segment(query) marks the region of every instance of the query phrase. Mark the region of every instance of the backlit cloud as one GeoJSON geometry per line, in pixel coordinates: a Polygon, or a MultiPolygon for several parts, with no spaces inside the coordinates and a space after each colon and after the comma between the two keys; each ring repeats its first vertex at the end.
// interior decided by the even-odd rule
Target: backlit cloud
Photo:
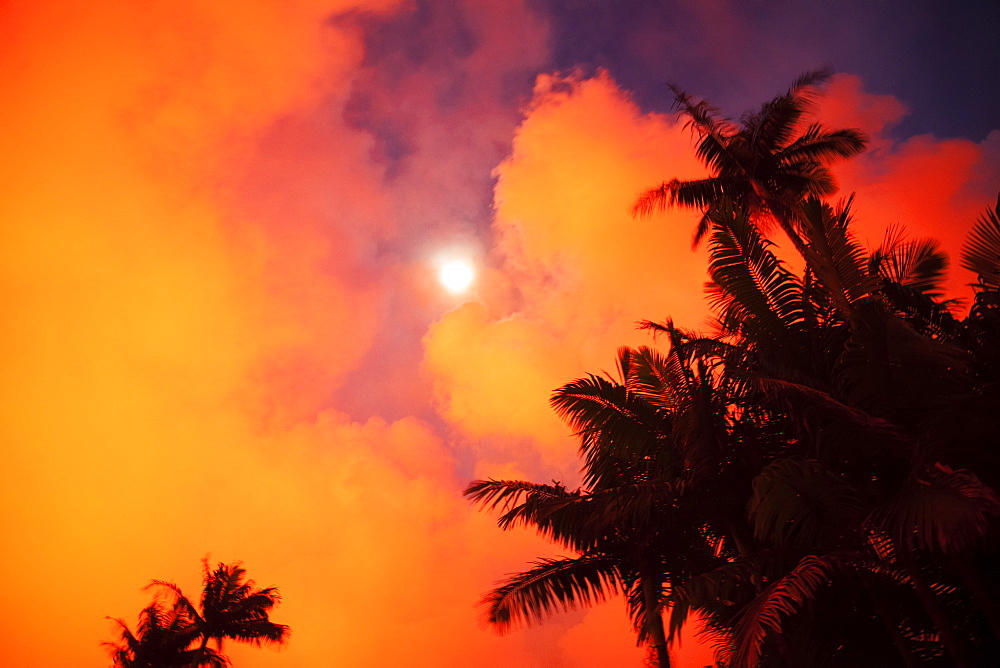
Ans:
{"type": "MultiPolygon", "coordinates": [[[[535,2],[304,1],[287,3],[61,3],[59,12],[40,3],[6,3],[2,11],[9,33],[0,67],[8,99],[0,129],[4,157],[0,170],[0,288],[3,292],[0,428],[7,479],[2,488],[0,575],[9,604],[1,612],[3,665],[107,665],[100,641],[112,639],[107,614],[132,621],[149,597],[140,588],[155,576],[197,591],[200,557],[243,561],[260,586],[277,585],[285,598],[273,618],[292,627],[292,642],[280,652],[232,647],[237,665],[606,666],[641,661],[620,600],[501,638],[483,625],[475,604],[494,581],[557,549],[524,530],[503,534],[460,496],[473,476],[518,476],[574,482],[579,468],[574,439],[547,405],[553,388],[589,372],[612,371],[616,347],[651,342],[635,321],[673,317],[682,327],[704,327],[704,254],[689,247],[696,214],[680,210],[637,221],[628,212],[637,193],[668,178],[702,176],[689,133],[674,116],[643,111],[612,76],[548,73],[551,17],[535,2]],[[435,281],[433,257],[457,249],[477,260],[477,281],[464,296],[447,295],[435,281]]],[[[1000,147],[996,133],[982,143],[928,136],[894,142],[885,133],[906,111],[892,96],[872,96],[857,78],[840,77],[832,83],[825,112],[833,124],[858,124],[876,136],[874,151],[838,169],[844,192],[857,190],[859,217],[911,224],[917,232],[945,235],[951,247],[996,193],[1000,147]]]]}

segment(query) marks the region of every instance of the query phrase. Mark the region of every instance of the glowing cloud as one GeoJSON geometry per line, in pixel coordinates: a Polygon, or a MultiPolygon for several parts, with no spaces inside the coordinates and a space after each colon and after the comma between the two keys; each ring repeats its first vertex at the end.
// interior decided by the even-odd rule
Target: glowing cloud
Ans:
{"type": "MultiPolygon", "coordinates": [[[[244,561],[258,584],[279,586],[284,599],[273,618],[292,627],[292,642],[280,653],[232,648],[237,666],[467,665],[471,657],[496,666],[619,665],[640,657],[620,604],[559,617],[541,628],[501,638],[481,626],[474,603],[493,581],[552,547],[526,531],[504,534],[460,497],[468,478],[486,474],[572,481],[579,467],[573,438],[547,405],[551,390],[575,377],[609,368],[616,346],[651,341],[633,323],[670,316],[689,328],[703,325],[704,256],[689,249],[695,214],[681,211],[638,222],[628,214],[635,194],[665,178],[703,175],[688,133],[670,116],[643,113],[609,76],[541,76],[521,119],[509,84],[539,70],[547,49],[545,21],[530,2],[423,3],[305,0],[295,2],[131,3],[3,3],[6,48],[0,66],[8,99],[0,132],[5,159],[0,164],[0,286],[5,300],[0,332],[0,443],[8,476],[0,491],[3,592],[1,665],[103,666],[108,614],[132,620],[148,598],[140,588],[155,576],[195,591],[200,557],[244,561]],[[454,308],[425,261],[442,240],[475,236],[496,170],[491,245],[474,253],[476,301],[454,308]],[[408,18],[430,44],[462,37],[461,48],[413,52],[367,33],[372,16],[395,13],[408,18]]],[[[996,181],[1000,139],[977,143],[924,137],[882,147],[840,172],[845,190],[859,189],[859,205],[933,230],[977,216],[996,181]]],[[[900,113],[898,101],[868,96],[857,82],[844,79],[830,89],[845,119],[881,128],[900,113]]]]}
{"type": "MultiPolygon", "coordinates": [[[[512,155],[497,168],[495,232],[500,273],[484,276],[483,294],[491,295],[482,307],[470,305],[444,316],[425,337],[426,363],[434,375],[442,414],[477,438],[504,436],[505,442],[496,444],[494,465],[506,466],[519,449],[510,445],[523,438],[537,443],[548,465],[573,477],[576,473],[575,448],[547,403],[552,390],[577,376],[608,367],[618,345],[648,343],[650,337],[634,329],[636,321],[672,315],[697,327],[706,313],[701,298],[704,270],[703,257],[689,248],[694,215],[676,211],[656,220],[636,221],[628,213],[637,192],[669,175],[696,176],[704,172],[692,154],[689,134],[665,116],[641,114],[609,77],[603,75],[590,79],[540,76],[533,102],[516,135],[512,155]]],[[[485,462],[492,458],[488,451],[480,451],[485,462]]]]}

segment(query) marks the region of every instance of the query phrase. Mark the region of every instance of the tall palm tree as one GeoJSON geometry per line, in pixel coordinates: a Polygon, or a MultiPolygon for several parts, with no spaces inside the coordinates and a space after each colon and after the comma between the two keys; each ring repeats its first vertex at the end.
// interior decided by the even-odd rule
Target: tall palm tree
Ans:
{"type": "Polygon", "coordinates": [[[745,113],[738,122],[721,117],[716,109],[704,101],[696,101],[687,93],[671,84],[677,105],[698,138],[696,153],[712,173],[708,178],[689,181],[670,180],[641,194],[633,206],[633,215],[645,216],[675,205],[699,209],[703,212],[694,236],[695,246],[710,231],[713,213],[724,198],[746,211],[756,224],[766,230],[772,223],[778,225],[798,247],[800,241],[797,226],[798,205],[808,196],[824,196],[836,192],[836,184],[827,166],[833,159],[853,156],[862,151],[868,141],[858,129],[829,130],[818,124],[806,122],[818,86],[833,76],[830,70],[815,70],[802,75],[786,93],[773,99],[754,112],[745,113]]]}
{"type": "Polygon", "coordinates": [[[953,303],[941,300],[940,285],[947,260],[932,241],[907,241],[894,232],[876,252],[868,254],[851,234],[850,200],[835,208],[818,199],[836,189],[826,164],[864,149],[865,137],[855,130],[830,131],[804,122],[816,88],[830,73],[813,71],[800,78],[787,93],[733,123],[673,86],[678,105],[699,137],[697,153],[710,169],[710,178],[684,182],[674,179],[644,193],[634,205],[635,216],[676,205],[702,209],[694,243],[711,233],[709,294],[720,325],[719,337],[738,352],[723,363],[737,364],[758,404],[786,417],[784,445],[779,437],[760,463],[745,501],[754,536],[727,563],[688,578],[667,598],[675,613],[699,609],[724,645],[726,662],[731,666],[849,664],[872,659],[909,666],[936,656],[965,667],[983,660],[1000,641],[1000,581],[993,568],[1000,521],[1000,458],[993,447],[1000,427],[1000,387],[1000,203],[976,225],[963,255],[964,266],[978,274],[976,302],[964,323],[954,316],[953,303]],[[781,264],[764,233],[775,223],[786,233],[806,263],[800,276],[781,264]],[[848,618],[856,622],[844,633],[832,633],[821,621],[848,618]]]}
{"type": "Polygon", "coordinates": [[[229,564],[219,563],[213,571],[206,558],[203,562],[203,590],[199,606],[193,605],[177,585],[171,582],[154,580],[151,585],[167,590],[175,595],[174,607],[190,619],[196,638],[200,638],[200,644],[197,649],[200,658],[210,656],[213,652],[208,646],[210,641],[215,640],[217,650],[221,652],[224,638],[259,646],[266,644],[282,644],[288,639],[289,626],[270,622],[269,612],[281,599],[275,587],[256,589],[254,580],[244,580],[246,572],[239,561],[229,564]]]}

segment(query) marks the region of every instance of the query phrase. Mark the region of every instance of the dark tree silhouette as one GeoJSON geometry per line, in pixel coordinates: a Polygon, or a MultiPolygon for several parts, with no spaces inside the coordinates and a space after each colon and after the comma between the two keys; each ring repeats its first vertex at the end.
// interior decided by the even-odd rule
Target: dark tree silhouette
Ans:
{"type": "Polygon", "coordinates": [[[275,587],[257,589],[253,580],[245,580],[246,572],[239,561],[229,564],[219,563],[213,570],[204,559],[203,591],[198,606],[194,605],[175,583],[155,579],[147,586],[173,598],[170,607],[165,607],[159,597],[141,613],[137,633],[133,635],[121,620],[114,620],[122,627],[120,644],[108,643],[116,667],[163,666],[226,666],[229,660],[222,654],[224,638],[260,646],[264,644],[282,644],[288,639],[289,627],[269,621],[269,613],[281,599],[275,587]],[[214,649],[208,646],[213,639],[216,645],[214,649]]]}
{"type": "Polygon", "coordinates": [[[785,269],[744,213],[730,206],[715,211],[710,249],[711,293],[720,316],[721,334],[750,354],[743,363],[760,402],[786,414],[789,447],[774,453],[755,478],[747,506],[758,549],[695,581],[682,596],[711,617],[731,666],[751,666],[776,660],[805,665],[833,661],[844,665],[878,656],[883,665],[906,664],[947,652],[955,665],[976,665],[997,637],[994,617],[995,577],[983,567],[996,532],[1000,500],[987,482],[997,469],[982,447],[999,433],[997,419],[979,420],[963,435],[970,404],[994,416],[1000,407],[971,371],[973,354],[961,347],[963,325],[932,297],[943,261],[932,243],[893,241],[869,255],[851,235],[849,203],[835,208],[814,199],[805,203],[800,217],[806,273],[798,277],[785,269]],[[846,616],[854,620],[847,637],[802,621],[810,617],[835,620],[846,616]],[[882,620],[880,625],[858,626],[863,619],[882,620]]]}
{"type": "Polygon", "coordinates": [[[213,651],[204,653],[188,648],[196,638],[197,633],[193,625],[193,620],[182,611],[172,607],[164,607],[161,601],[154,601],[139,614],[136,632],[132,632],[122,619],[113,619],[120,628],[120,641],[116,643],[103,643],[109,650],[115,666],[122,668],[167,668],[197,665],[219,667],[228,665],[228,660],[213,651]]]}
{"type": "Polygon", "coordinates": [[[176,597],[174,607],[193,620],[193,626],[200,640],[199,652],[208,652],[208,642],[215,640],[218,650],[222,651],[223,639],[230,639],[259,646],[263,644],[281,644],[287,639],[289,627],[269,621],[269,612],[279,602],[280,598],[276,588],[255,589],[254,580],[244,580],[246,572],[239,562],[228,564],[219,563],[215,569],[211,569],[207,559],[203,563],[203,590],[199,607],[194,606],[175,583],[156,580],[151,584],[173,593],[176,597]]]}
{"type": "Polygon", "coordinates": [[[643,323],[669,339],[668,353],[623,350],[620,382],[591,375],[558,389],[552,403],[580,436],[585,486],[578,490],[518,481],[475,481],[465,493],[486,508],[501,510],[500,527],[531,526],[577,556],[540,560],[532,570],[512,576],[486,597],[489,621],[503,628],[623,591],[640,637],[666,666],[666,644],[696,611],[728,668],[813,665],[846,666],[988,665],[1000,651],[1000,450],[1000,202],[974,226],[963,254],[963,266],[977,274],[975,303],[965,318],[940,290],[948,261],[934,240],[907,239],[901,227],[890,228],[882,245],[869,251],[854,237],[850,198],[834,206],[818,197],[834,191],[825,162],[859,152],[865,141],[859,133],[801,125],[813,87],[829,74],[808,73],[785,94],[733,125],[676,89],[679,104],[701,136],[698,152],[715,174],[698,182],[670,181],[635,204],[639,215],[674,203],[702,208],[696,239],[708,236],[710,282],[706,291],[716,318],[714,335],[696,336],[666,324],[643,323]],[[804,269],[794,272],[777,255],[767,233],[775,222],[792,240],[804,269]],[[669,633],[659,625],[662,612],[669,612],[669,633]]]}
{"type": "Polygon", "coordinates": [[[797,274],[784,265],[746,211],[725,200],[711,213],[709,297],[718,319],[714,338],[684,333],[671,323],[646,325],[670,340],[665,356],[649,348],[620,351],[620,380],[590,375],[557,389],[552,404],[580,436],[585,486],[578,490],[519,481],[474,481],[465,493],[485,508],[499,510],[501,527],[530,526],[576,555],[544,560],[500,583],[485,599],[488,621],[504,630],[517,623],[533,623],[556,611],[624,594],[640,640],[651,647],[658,666],[667,665],[667,644],[694,611],[701,616],[725,666],[984,665],[1000,646],[998,554],[1000,498],[995,491],[1000,472],[995,444],[1000,433],[1000,384],[996,364],[1000,336],[995,309],[1000,256],[991,246],[1000,216],[985,215],[970,236],[965,262],[978,274],[976,305],[961,321],[939,297],[945,259],[932,241],[906,239],[896,229],[871,253],[853,236],[850,199],[836,206],[809,197],[799,213],[804,270],[797,274]],[[669,632],[661,626],[662,612],[669,612],[669,632]]]}
{"type": "Polygon", "coordinates": [[[515,624],[537,622],[556,610],[591,604],[619,591],[624,595],[640,643],[648,646],[656,666],[669,666],[668,643],[683,622],[675,623],[667,634],[661,613],[671,605],[671,596],[691,575],[719,565],[734,547],[710,527],[711,518],[727,517],[736,509],[725,506],[734,498],[727,488],[735,479],[732,466],[719,463],[723,452],[731,448],[736,428],[727,431],[724,417],[738,380],[717,378],[718,367],[686,354],[686,334],[668,325],[660,327],[676,342],[666,356],[648,348],[619,350],[619,380],[592,375],[569,383],[555,392],[551,403],[580,437],[584,466],[584,487],[571,492],[558,483],[543,485],[521,481],[473,481],[464,494],[485,508],[501,511],[499,524],[505,530],[522,524],[533,528],[579,556],[538,560],[532,569],[509,577],[484,599],[488,621],[503,631],[515,624]]]}
{"type": "Polygon", "coordinates": [[[487,621],[503,631],[518,623],[533,623],[559,608],[566,609],[604,600],[610,592],[624,592],[640,643],[648,644],[657,667],[669,668],[670,662],[661,614],[663,582],[659,529],[647,514],[658,505],[650,505],[651,494],[676,495],[676,491],[668,482],[671,467],[661,458],[645,467],[634,466],[628,452],[661,450],[653,444],[668,437],[669,417],[655,406],[639,398],[630,386],[629,369],[634,353],[624,348],[618,357],[623,382],[596,376],[579,379],[557,391],[552,401],[578,430],[587,462],[586,488],[570,491],[558,483],[538,484],[521,481],[482,480],[471,483],[464,494],[484,507],[501,509],[500,526],[506,528],[528,524],[579,556],[538,560],[530,570],[510,576],[484,599],[487,621]]]}
{"type": "Polygon", "coordinates": [[[710,231],[714,212],[725,198],[747,212],[756,224],[766,228],[774,222],[798,245],[799,237],[796,221],[800,204],[807,196],[825,196],[836,192],[836,184],[826,165],[834,159],[853,156],[865,149],[866,137],[857,129],[829,130],[815,123],[806,123],[817,87],[833,75],[829,70],[816,70],[802,75],[785,94],[772,99],[755,112],[745,113],[737,123],[720,116],[718,110],[704,101],[697,102],[687,93],[671,84],[677,106],[698,138],[696,153],[712,173],[708,178],[690,181],[671,180],[644,192],[634,204],[633,215],[645,216],[674,205],[699,209],[703,212],[694,236],[696,246],[710,231]]]}

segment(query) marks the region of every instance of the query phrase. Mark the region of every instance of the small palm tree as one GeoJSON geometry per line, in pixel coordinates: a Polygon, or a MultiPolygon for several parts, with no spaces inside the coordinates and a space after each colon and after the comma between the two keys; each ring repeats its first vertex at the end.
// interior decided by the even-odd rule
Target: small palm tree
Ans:
{"type": "Polygon", "coordinates": [[[104,643],[109,649],[116,668],[220,668],[230,665],[228,658],[222,654],[222,643],[226,638],[259,646],[263,644],[284,644],[289,634],[288,626],[271,622],[268,615],[280,599],[276,588],[257,589],[253,580],[245,580],[246,571],[239,562],[220,564],[213,570],[204,559],[203,591],[199,606],[195,606],[175,583],[154,579],[146,588],[157,588],[157,598],[140,613],[136,633],[132,633],[125,621],[114,619],[120,628],[120,642],[104,643]],[[172,605],[166,606],[159,595],[165,593],[173,597],[172,605]],[[216,645],[214,649],[208,646],[213,639],[216,645]]]}
{"type": "Polygon", "coordinates": [[[196,650],[206,657],[212,653],[207,644],[213,639],[221,653],[224,638],[260,646],[264,644],[284,644],[289,634],[289,627],[269,621],[269,612],[281,599],[275,587],[256,589],[254,580],[244,580],[246,572],[239,561],[229,564],[219,563],[213,571],[206,558],[203,562],[204,571],[202,596],[198,607],[194,606],[177,585],[171,582],[154,580],[151,585],[168,590],[176,596],[174,607],[192,620],[192,624],[201,645],[196,650]]]}
{"type": "Polygon", "coordinates": [[[698,137],[696,152],[712,173],[708,178],[689,181],[671,180],[644,192],[634,204],[633,215],[645,216],[675,205],[703,210],[703,215],[694,234],[694,244],[698,243],[711,229],[713,213],[724,198],[745,210],[759,227],[765,228],[775,222],[798,247],[799,237],[796,222],[799,204],[808,196],[824,196],[836,192],[836,184],[827,166],[833,159],[853,156],[862,151],[867,143],[865,135],[857,129],[829,130],[816,123],[806,124],[817,86],[832,77],[830,70],[816,70],[802,75],[786,93],[766,103],[757,111],[744,114],[738,123],[722,117],[705,101],[696,102],[688,93],[671,84],[677,105],[698,137]]]}
{"type": "Polygon", "coordinates": [[[197,632],[190,617],[175,607],[166,608],[159,600],[155,600],[140,612],[135,634],[122,619],[113,619],[120,628],[120,641],[102,643],[109,649],[115,668],[177,668],[195,665],[220,668],[228,665],[228,661],[215,651],[201,652],[188,648],[197,637],[197,632]]]}

